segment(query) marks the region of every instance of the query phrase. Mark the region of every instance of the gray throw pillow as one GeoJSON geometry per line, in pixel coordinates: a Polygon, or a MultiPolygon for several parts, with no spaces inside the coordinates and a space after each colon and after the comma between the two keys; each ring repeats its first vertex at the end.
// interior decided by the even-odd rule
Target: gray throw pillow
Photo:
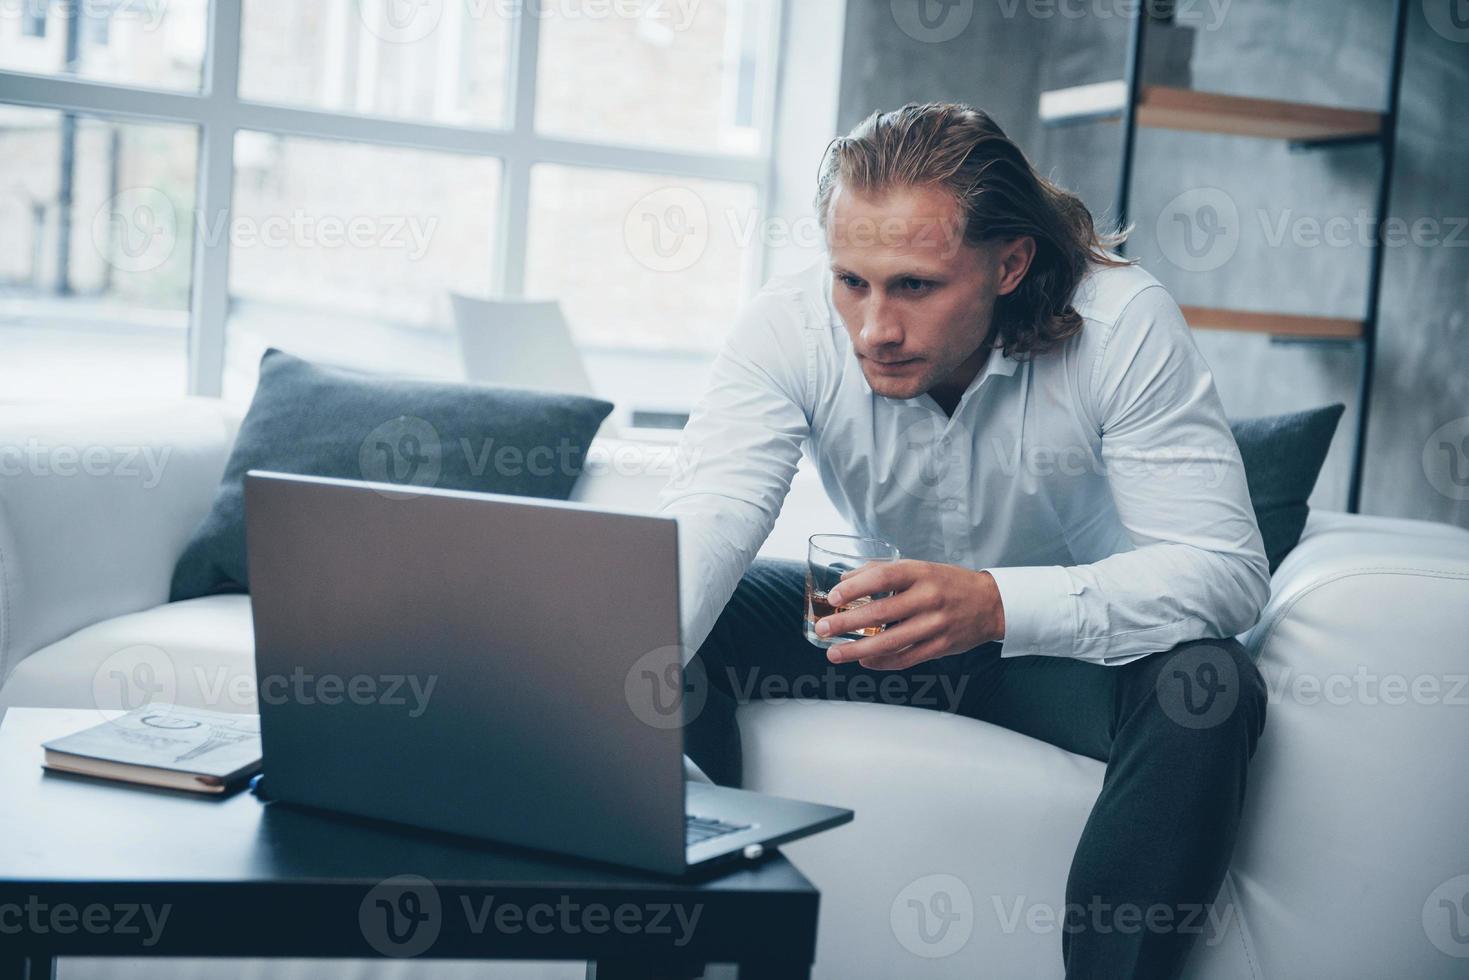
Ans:
{"type": "Polygon", "coordinates": [[[1230,426],[1240,449],[1252,504],[1261,530],[1271,573],[1299,541],[1309,512],[1308,501],[1316,483],[1344,408],[1340,403],[1324,407],[1285,415],[1231,421],[1230,426]]]}
{"type": "Polygon", "coordinates": [[[171,588],[171,602],[216,592],[247,590],[243,482],[250,469],[566,500],[579,477],[588,446],[613,405],[588,397],[461,383],[406,379],[316,364],[272,348],[262,357],[258,387],[240,429],[210,511],[196,530],[175,567],[171,588]]]}

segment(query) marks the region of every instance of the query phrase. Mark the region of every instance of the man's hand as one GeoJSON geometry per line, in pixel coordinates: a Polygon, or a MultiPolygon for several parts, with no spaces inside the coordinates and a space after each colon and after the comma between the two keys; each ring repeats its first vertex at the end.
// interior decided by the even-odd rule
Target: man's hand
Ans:
{"type": "Polygon", "coordinates": [[[832,663],[856,661],[871,669],[899,670],[1003,638],[1005,630],[1003,606],[995,579],[986,571],[975,571],[958,566],[913,560],[886,563],[872,563],[844,574],[839,585],[828,593],[828,601],[835,607],[875,593],[889,592],[893,594],[817,621],[816,632],[824,637],[887,623],[887,629],[875,636],[836,645],[827,652],[832,663]]]}

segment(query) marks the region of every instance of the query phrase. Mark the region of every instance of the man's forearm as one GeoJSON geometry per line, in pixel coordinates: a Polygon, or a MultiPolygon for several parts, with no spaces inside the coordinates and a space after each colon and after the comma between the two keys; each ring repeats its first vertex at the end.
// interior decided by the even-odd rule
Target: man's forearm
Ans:
{"type": "Polygon", "coordinates": [[[1253,626],[1269,593],[1268,571],[1248,554],[1214,552],[1183,544],[1162,543],[1115,555],[1088,565],[992,569],[1007,614],[1005,656],[1036,655],[1069,657],[1109,664],[1119,664],[1196,639],[1231,637],[1253,626]]]}

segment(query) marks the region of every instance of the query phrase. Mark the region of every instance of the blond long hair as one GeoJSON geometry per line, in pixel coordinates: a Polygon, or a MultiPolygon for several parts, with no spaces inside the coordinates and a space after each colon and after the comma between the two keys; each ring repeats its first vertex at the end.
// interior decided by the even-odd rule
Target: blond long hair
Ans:
{"type": "Polygon", "coordinates": [[[1038,173],[1023,153],[986,112],[958,103],[910,103],[897,110],[872,114],[847,135],[832,142],[823,160],[815,203],[822,229],[827,230],[831,200],[838,185],[866,195],[896,187],[938,185],[952,192],[960,206],[967,245],[1028,236],[1035,240],[1036,254],[1020,286],[997,300],[991,345],[1018,359],[1043,354],[1081,330],[1083,320],[1072,305],[1072,295],[1091,263],[1114,266],[1130,264],[1108,252],[1126,239],[1127,230],[1099,233],[1084,202],[1038,173]]]}

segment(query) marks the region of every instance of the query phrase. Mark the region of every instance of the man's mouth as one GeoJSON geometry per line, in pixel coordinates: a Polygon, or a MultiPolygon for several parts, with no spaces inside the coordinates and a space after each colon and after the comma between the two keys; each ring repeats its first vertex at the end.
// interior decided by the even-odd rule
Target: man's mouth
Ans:
{"type": "Polygon", "coordinates": [[[865,359],[880,370],[885,371],[894,371],[899,370],[918,362],[917,358],[881,360],[867,356],[865,359]]]}

